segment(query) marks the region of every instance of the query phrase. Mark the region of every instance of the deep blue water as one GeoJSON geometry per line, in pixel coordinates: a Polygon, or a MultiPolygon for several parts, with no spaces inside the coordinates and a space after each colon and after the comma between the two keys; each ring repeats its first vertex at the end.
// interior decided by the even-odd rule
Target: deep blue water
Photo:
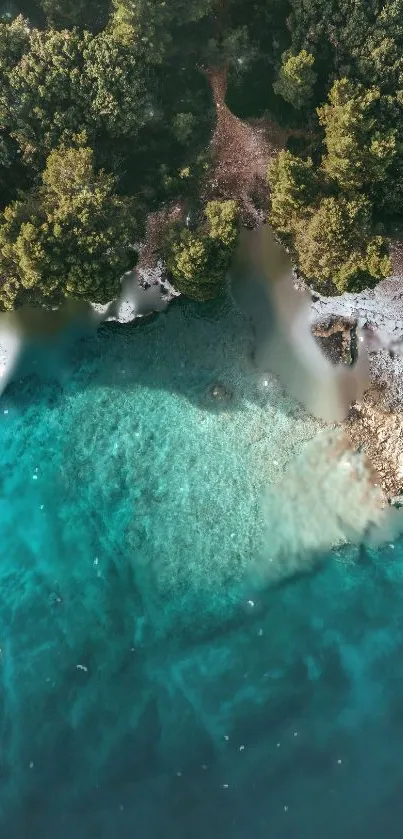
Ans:
{"type": "Polygon", "coordinates": [[[21,375],[7,390],[0,402],[1,520],[2,549],[0,572],[0,770],[1,838],[122,839],[208,839],[305,839],[402,835],[403,665],[403,545],[397,542],[378,551],[328,553],[316,572],[267,590],[250,591],[246,569],[262,548],[261,492],[319,429],[271,381],[268,387],[254,374],[251,359],[253,333],[250,324],[226,305],[221,309],[175,304],[169,312],[140,327],[107,327],[73,345],[58,378],[21,375]],[[209,393],[219,381],[232,399],[218,403],[209,393]]]}

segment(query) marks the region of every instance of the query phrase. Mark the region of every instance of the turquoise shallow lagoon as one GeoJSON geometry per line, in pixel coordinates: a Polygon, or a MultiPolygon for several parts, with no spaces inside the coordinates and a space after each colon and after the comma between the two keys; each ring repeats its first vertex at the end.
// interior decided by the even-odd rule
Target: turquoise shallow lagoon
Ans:
{"type": "Polygon", "coordinates": [[[59,376],[21,375],[4,393],[0,402],[1,520],[0,613],[0,810],[2,839],[64,839],[169,839],[227,839],[303,839],[402,835],[403,661],[403,545],[397,542],[376,552],[349,550],[326,556],[316,572],[267,590],[248,589],[248,566],[263,549],[262,491],[318,431],[318,425],[285,397],[277,383],[257,376],[251,361],[254,340],[251,324],[224,302],[221,308],[174,304],[168,312],[140,326],[107,326],[71,346],[59,376]],[[211,388],[218,382],[231,399],[212,399],[211,388]]]}

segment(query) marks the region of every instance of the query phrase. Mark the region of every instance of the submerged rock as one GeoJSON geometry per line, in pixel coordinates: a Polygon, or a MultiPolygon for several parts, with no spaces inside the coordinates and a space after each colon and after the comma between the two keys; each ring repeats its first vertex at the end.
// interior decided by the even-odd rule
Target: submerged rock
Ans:
{"type": "Polygon", "coordinates": [[[350,364],[354,361],[356,350],[356,335],[357,321],[353,318],[347,318],[336,316],[330,316],[323,320],[314,323],[311,330],[323,352],[335,366],[340,363],[350,364]]]}
{"type": "Polygon", "coordinates": [[[216,400],[222,402],[228,402],[232,400],[233,395],[231,391],[223,383],[217,383],[212,386],[210,393],[211,397],[216,400]]]}

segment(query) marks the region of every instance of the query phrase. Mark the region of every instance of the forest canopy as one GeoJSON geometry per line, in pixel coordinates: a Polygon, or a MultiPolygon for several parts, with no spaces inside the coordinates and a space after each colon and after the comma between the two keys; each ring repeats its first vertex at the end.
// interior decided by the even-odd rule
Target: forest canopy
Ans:
{"type": "Polygon", "coordinates": [[[219,293],[225,280],[242,212],[239,194],[214,194],[211,147],[217,117],[209,78],[214,70],[228,79],[226,103],[236,116],[276,124],[287,140],[268,170],[266,198],[248,195],[290,250],[297,268],[313,287],[330,294],[373,285],[390,272],[387,237],[400,232],[403,203],[403,0],[207,0],[23,0],[0,8],[0,309],[20,306],[26,299],[41,306],[71,296],[103,302],[116,294],[121,273],[135,263],[134,247],[144,236],[149,212],[179,210],[159,246],[172,281],[187,295],[201,300],[219,293]],[[197,221],[188,226],[189,213],[197,221]]]}

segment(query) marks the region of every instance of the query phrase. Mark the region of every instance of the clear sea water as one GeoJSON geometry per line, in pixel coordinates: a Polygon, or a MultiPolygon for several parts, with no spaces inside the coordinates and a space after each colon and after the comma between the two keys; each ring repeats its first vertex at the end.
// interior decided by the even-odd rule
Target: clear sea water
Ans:
{"type": "Polygon", "coordinates": [[[263,548],[262,491],[318,431],[318,426],[286,398],[274,380],[266,384],[252,371],[252,326],[225,302],[221,307],[174,304],[168,312],[140,326],[105,326],[71,346],[60,376],[20,375],[0,401],[1,520],[0,613],[0,807],[2,839],[214,839],[306,839],[348,837],[403,836],[403,546],[397,542],[378,551],[329,553],[314,573],[266,590],[248,590],[247,567],[263,548]],[[225,388],[223,400],[211,398],[211,389],[217,382],[225,388]]]}

